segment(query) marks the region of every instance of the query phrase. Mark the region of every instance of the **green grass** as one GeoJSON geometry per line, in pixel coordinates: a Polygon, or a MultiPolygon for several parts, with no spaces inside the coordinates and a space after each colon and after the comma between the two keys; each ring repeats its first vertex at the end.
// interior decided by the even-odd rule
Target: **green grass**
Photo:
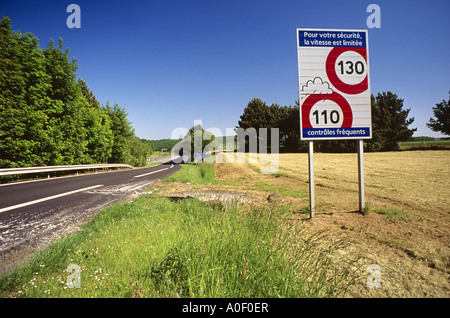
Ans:
{"type": "Polygon", "coordinates": [[[365,213],[374,212],[378,214],[381,214],[386,216],[387,220],[392,221],[390,222],[404,221],[408,221],[412,219],[412,216],[407,212],[401,209],[395,208],[381,208],[373,207],[371,203],[370,202],[366,202],[365,209],[365,213]]]}
{"type": "Polygon", "coordinates": [[[378,208],[373,210],[375,213],[386,215],[387,219],[392,222],[401,221],[407,221],[411,219],[411,215],[406,212],[403,210],[395,208],[378,208]]]}
{"type": "Polygon", "coordinates": [[[308,236],[301,231],[296,235],[279,227],[282,215],[271,209],[215,209],[197,200],[187,200],[173,202],[166,198],[153,198],[149,196],[143,196],[130,203],[112,206],[102,211],[95,220],[78,232],[58,241],[28,264],[19,268],[0,279],[1,296],[30,297],[324,297],[338,296],[345,292],[348,286],[348,267],[338,269],[329,257],[338,246],[331,245],[322,250],[316,247],[320,237],[316,235],[308,236]],[[80,288],[67,288],[67,281],[70,274],[65,271],[70,264],[80,265],[80,288]]]}
{"type": "MultiPolygon", "coordinates": [[[[96,218],[79,231],[57,241],[29,262],[0,278],[0,296],[6,297],[228,297],[334,297],[343,295],[353,282],[350,273],[358,259],[335,265],[331,256],[346,243],[344,241],[330,242],[320,233],[307,234],[303,227],[290,225],[284,216],[291,210],[279,205],[264,207],[214,207],[194,199],[175,201],[150,195],[144,195],[128,203],[113,205],[101,211],[96,218]],[[80,267],[80,288],[69,288],[67,283],[73,273],[65,271],[71,263],[80,267]]],[[[210,182],[210,168],[206,166],[203,174],[200,167],[184,165],[176,180],[189,176],[191,180],[210,182]]]]}
{"type": "Polygon", "coordinates": [[[170,182],[179,181],[184,183],[201,184],[218,184],[219,182],[215,180],[215,174],[214,163],[199,163],[198,165],[192,164],[183,164],[182,169],[162,181],[170,182]]]}

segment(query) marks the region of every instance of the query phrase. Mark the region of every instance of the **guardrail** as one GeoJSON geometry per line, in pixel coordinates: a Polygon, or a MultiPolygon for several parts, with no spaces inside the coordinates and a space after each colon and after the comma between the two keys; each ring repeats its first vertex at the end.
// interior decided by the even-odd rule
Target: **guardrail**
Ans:
{"type": "Polygon", "coordinates": [[[0,176],[15,175],[36,173],[51,172],[65,171],[74,170],[72,171],[79,170],[102,169],[109,168],[129,168],[134,169],[134,167],[130,165],[126,164],[92,164],[88,165],[76,165],[54,166],[28,167],[24,168],[6,168],[0,169],[0,176]]]}

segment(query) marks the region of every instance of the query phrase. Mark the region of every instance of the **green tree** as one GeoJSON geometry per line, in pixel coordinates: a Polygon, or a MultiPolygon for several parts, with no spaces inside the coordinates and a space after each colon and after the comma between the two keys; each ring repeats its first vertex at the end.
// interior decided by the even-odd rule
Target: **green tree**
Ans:
{"type": "Polygon", "coordinates": [[[131,148],[131,140],[134,135],[134,130],[131,125],[127,117],[128,115],[123,108],[121,108],[116,102],[112,107],[109,102],[109,100],[106,105],[103,109],[109,117],[111,121],[111,129],[113,133],[113,143],[111,152],[111,156],[108,162],[115,163],[125,163],[131,156],[130,152],[131,148]]]}
{"type": "Polygon", "coordinates": [[[130,149],[130,155],[127,161],[127,163],[132,165],[135,166],[145,166],[147,163],[147,158],[152,152],[153,151],[151,146],[139,138],[135,136],[133,136],[132,138],[131,136],[130,149]]]}
{"type": "Polygon", "coordinates": [[[180,139],[168,139],[152,140],[140,139],[151,146],[154,151],[160,151],[163,149],[167,149],[168,152],[170,152],[175,145],[182,140],[180,139]]]}
{"type": "Polygon", "coordinates": [[[84,103],[83,125],[86,132],[86,154],[85,163],[106,163],[112,152],[112,148],[114,140],[114,136],[111,127],[111,120],[107,113],[100,106],[100,104],[93,93],[88,87],[85,81],[81,79],[78,80],[79,89],[79,93],[83,96],[78,98],[80,102],[84,103]]]}
{"type": "MultiPolygon", "coordinates": [[[[276,103],[269,106],[259,98],[253,98],[244,109],[243,113],[240,117],[237,128],[244,128],[242,129],[254,128],[255,130],[258,141],[258,150],[260,142],[265,143],[270,149],[271,141],[271,128],[279,128],[281,120],[286,117],[286,109],[281,107],[276,103]],[[267,128],[267,140],[264,140],[260,132],[260,128],[267,128]]],[[[246,149],[249,143],[246,140],[246,149]]]]}
{"type": "Polygon", "coordinates": [[[44,50],[46,72],[50,77],[51,86],[46,95],[53,101],[52,106],[46,110],[50,115],[50,121],[52,145],[50,146],[55,150],[50,161],[51,164],[82,164],[85,160],[87,147],[86,134],[83,116],[89,106],[88,102],[83,98],[76,80],[77,60],[70,61],[69,54],[69,49],[63,49],[63,42],[60,37],[58,46],[54,47],[54,41],[50,40],[49,44],[44,50]]]}
{"type": "Polygon", "coordinates": [[[76,72],[78,68],[77,61],[75,58],[70,61],[69,55],[70,49],[66,48],[64,51],[63,39],[59,38],[58,46],[55,47],[53,39],[50,39],[48,46],[43,51],[45,56],[46,68],[47,72],[51,77],[51,88],[48,93],[49,97],[56,100],[61,100],[66,105],[70,105],[70,102],[75,101],[77,93],[78,87],[76,80],[76,72]]]}
{"type": "Polygon", "coordinates": [[[104,110],[100,109],[95,109],[90,107],[86,107],[83,121],[86,133],[86,156],[85,163],[106,163],[111,155],[114,138],[113,132],[110,127],[111,123],[111,120],[104,110]]]}
{"type": "Polygon", "coordinates": [[[388,91],[388,92],[379,93],[375,98],[372,94],[371,100],[372,116],[372,140],[367,142],[367,149],[370,151],[385,151],[398,150],[398,141],[407,141],[417,129],[416,128],[410,129],[407,127],[414,122],[414,118],[407,118],[411,109],[403,109],[403,99],[398,98],[396,94],[388,91]]]}
{"type": "Polygon", "coordinates": [[[98,109],[100,109],[100,104],[93,93],[89,88],[86,83],[82,78],[79,78],[78,80],[78,84],[81,90],[82,95],[85,97],[89,104],[91,108],[98,109]]]}
{"type": "Polygon", "coordinates": [[[435,118],[430,118],[429,122],[426,124],[431,130],[442,133],[446,135],[450,135],[450,96],[448,102],[443,99],[441,103],[437,103],[435,107],[433,107],[433,111],[435,118]]]}
{"type": "Polygon", "coordinates": [[[238,127],[246,129],[249,128],[254,128],[258,130],[260,128],[278,128],[281,119],[285,113],[285,109],[283,109],[276,103],[269,106],[263,101],[259,98],[253,98],[247,105],[244,109],[244,111],[240,118],[238,122],[238,127]]]}
{"type": "Polygon", "coordinates": [[[17,167],[47,165],[53,165],[113,162],[130,162],[139,165],[146,164],[146,155],[151,152],[151,147],[136,137],[125,111],[118,105],[102,107],[93,93],[82,79],[76,80],[77,60],[69,58],[69,49],[64,49],[61,37],[57,47],[52,39],[46,48],[40,49],[38,38],[31,33],[11,32],[11,20],[4,16],[0,24],[0,167],[17,167]]]}
{"type": "Polygon", "coordinates": [[[49,119],[47,109],[53,104],[52,100],[46,95],[50,87],[50,77],[45,70],[45,59],[39,47],[38,39],[30,33],[11,32],[11,20],[5,16],[0,22],[0,149],[0,167],[14,167],[42,165],[47,163],[52,151],[49,147],[51,143],[49,132],[49,119]]]}
{"type": "Polygon", "coordinates": [[[285,106],[281,107],[282,111],[282,115],[279,122],[280,134],[280,144],[283,144],[285,152],[296,152],[300,150],[305,150],[305,142],[300,141],[300,124],[299,103],[297,99],[294,106],[285,106]]]}
{"type": "Polygon", "coordinates": [[[189,130],[185,138],[190,138],[191,148],[191,160],[195,159],[194,156],[194,152],[202,153],[206,153],[214,150],[215,144],[215,136],[209,132],[204,130],[201,125],[196,125],[189,130]]]}
{"type": "Polygon", "coordinates": [[[217,141],[214,135],[209,132],[205,131],[201,125],[195,125],[186,133],[185,137],[172,147],[172,154],[182,157],[186,156],[189,157],[189,161],[193,162],[195,158],[194,153],[203,153],[214,152],[217,145],[217,141]]]}

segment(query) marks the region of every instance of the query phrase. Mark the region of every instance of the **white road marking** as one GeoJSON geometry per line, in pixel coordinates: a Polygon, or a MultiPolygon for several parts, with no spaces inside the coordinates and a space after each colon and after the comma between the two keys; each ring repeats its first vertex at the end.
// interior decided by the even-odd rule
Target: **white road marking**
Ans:
{"type": "Polygon", "coordinates": [[[162,169],[155,171],[154,171],[140,175],[134,176],[134,178],[137,178],[145,176],[159,172],[169,169],[173,167],[173,164],[171,167],[162,169]]]}
{"type": "MultiPolygon", "coordinates": [[[[56,177],[32,180],[12,182],[3,184],[0,184],[0,187],[6,186],[10,186],[28,183],[40,182],[47,181],[51,181],[60,179],[71,178],[89,176],[99,175],[101,174],[112,173],[116,172],[127,171],[128,170],[119,170],[117,171],[106,171],[91,173],[82,173],[78,175],[71,175],[56,177]]],[[[141,168],[137,168],[135,169],[139,169],[141,168]]]]}
{"type": "Polygon", "coordinates": [[[0,209],[0,213],[19,208],[27,206],[46,201],[65,196],[89,190],[103,186],[104,185],[96,185],[94,186],[93,186],[81,189],[75,190],[60,194],[32,201],[8,207],[2,208],[0,209]]]}

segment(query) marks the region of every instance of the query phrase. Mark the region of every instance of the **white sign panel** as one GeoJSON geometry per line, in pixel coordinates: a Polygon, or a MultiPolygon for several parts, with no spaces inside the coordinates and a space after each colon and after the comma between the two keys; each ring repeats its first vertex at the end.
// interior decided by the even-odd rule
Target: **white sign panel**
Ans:
{"type": "Polygon", "coordinates": [[[339,30],[309,29],[297,29],[297,40],[300,110],[301,140],[353,139],[368,139],[372,137],[371,110],[371,100],[369,76],[368,30],[339,30]]]}

